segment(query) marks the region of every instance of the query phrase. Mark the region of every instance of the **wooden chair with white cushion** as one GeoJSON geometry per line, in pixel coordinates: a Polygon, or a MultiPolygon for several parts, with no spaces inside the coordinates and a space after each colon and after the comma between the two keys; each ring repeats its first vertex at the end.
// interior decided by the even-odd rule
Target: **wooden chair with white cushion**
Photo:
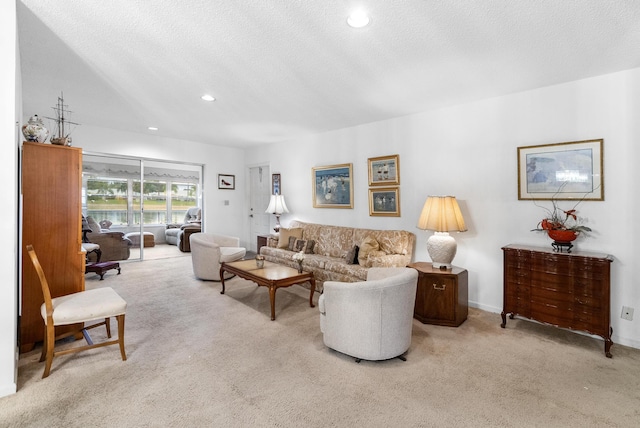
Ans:
{"type": "Polygon", "coordinates": [[[110,287],[99,288],[70,294],[52,299],[48,283],[43,270],[32,245],[27,245],[26,248],[39,278],[44,298],[44,302],[41,307],[41,314],[45,322],[45,331],[43,348],[40,361],[46,361],[43,378],[49,375],[53,359],[56,356],[73,353],[104,346],[119,344],[122,361],[126,360],[124,341],[125,314],[127,303],[110,287]],[[85,330],[105,325],[108,338],[111,338],[110,323],[110,317],[116,317],[118,325],[118,339],[94,344],[85,330]],[[89,345],[54,352],[55,340],[76,334],[82,332],[89,345]],[[69,325],[82,323],[82,327],[74,331],[68,332],[56,337],[55,332],[55,326],[69,325]],[[104,320],[99,323],[86,327],[83,323],[95,320],[104,320]]]}

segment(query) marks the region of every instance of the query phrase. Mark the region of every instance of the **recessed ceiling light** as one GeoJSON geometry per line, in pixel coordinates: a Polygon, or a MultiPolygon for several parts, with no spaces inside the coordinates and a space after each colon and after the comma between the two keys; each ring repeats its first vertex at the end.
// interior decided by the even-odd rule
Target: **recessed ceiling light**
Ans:
{"type": "Polygon", "coordinates": [[[369,16],[365,11],[361,10],[355,10],[348,16],[347,21],[348,25],[354,28],[360,28],[364,27],[369,24],[370,20],[369,16]]]}
{"type": "Polygon", "coordinates": [[[156,131],[159,129],[156,127],[150,126],[149,125],[148,130],[152,131],[156,131]]]}
{"type": "Polygon", "coordinates": [[[211,102],[216,100],[215,99],[212,95],[206,94],[201,97],[201,99],[211,102]]]}

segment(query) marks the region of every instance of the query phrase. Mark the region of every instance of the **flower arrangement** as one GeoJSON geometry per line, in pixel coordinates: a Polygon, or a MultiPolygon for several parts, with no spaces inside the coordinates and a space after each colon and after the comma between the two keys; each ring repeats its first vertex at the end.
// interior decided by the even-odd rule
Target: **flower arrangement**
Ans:
{"type": "Polygon", "coordinates": [[[292,256],[292,259],[298,263],[298,272],[301,273],[302,273],[302,265],[304,258],[305,260],[305,255],[304,251],[300,251],[292,256]]]}
{"type": "Polygon", "coordinates": [[[305,259],[305,255],[304,251],[300,251],[292,256],[292,258],[293,260],[298,262],[299,263],[303,263],[301,262],[305,259]]]}
{"type": "Polygon", "coordinates": [[[549,231],[572,231],[576,237],[581,233],[590,232],[593,230],[583,224],[583,219],[576,214],[577,212],[576,207],[583,200],[579,200],[570,210],[564,210],[559,207],[556,200],[552,198],[552,208],[550,209],[542,207],[547,213],[546,217],[540,221],[535,229],[531,231],[543,231],[549,233],[549,231]]]}

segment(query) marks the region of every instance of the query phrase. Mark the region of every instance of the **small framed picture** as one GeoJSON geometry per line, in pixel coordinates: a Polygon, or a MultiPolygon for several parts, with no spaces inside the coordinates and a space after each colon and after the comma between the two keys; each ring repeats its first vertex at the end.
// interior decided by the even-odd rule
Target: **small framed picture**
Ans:
{"type": "Polygon", "coordinates": [[[312,167],[313,205],[314,208],[353,208],[353,181],[352,164],[331,165],[333,166],[312,167]]]}
{"type": "Polygon", "coordinates": [[[400,202],[399,187],[390,187],[386,188],[369,188],[369,206],[370,216],[391,216],[400,217],[400,202]]]}
{"type": "Polygon", "coordinates": [[[234,190],[235,188],[235,175],[218,174],[218,189],[234,190]]]}
{"type": "Polygon", "coordinates": [[[272,194],[282,194],[281,191],[281,174],[272,174],[272,194]]]}
{"type": "Polygon", "coordinates": [[[368,161],[368,168],[369,186],[400,185],[400,176],[399,155],[394,155],[369,158],[368,161]]]}
{"type": "Polygon", "coordinates": [[[581,141],[532,146],[518,147],[518,200],[587,200],[600,201],[604,200],[603,143],[603,139],[581,141]]]}

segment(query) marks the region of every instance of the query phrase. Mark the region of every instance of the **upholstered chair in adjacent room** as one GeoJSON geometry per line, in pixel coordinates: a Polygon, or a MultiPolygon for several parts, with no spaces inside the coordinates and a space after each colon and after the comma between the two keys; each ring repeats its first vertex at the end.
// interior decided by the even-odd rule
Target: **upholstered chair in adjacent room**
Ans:
{"type": "Polygon", "coordinates": [[[199,232],[190,235],[190,241],[193,269],[195,275],[198,279],[220,281],[220,264],[223,262],[230,262],[243,259],[246,253],[246,249],[240,246],[240,238],[199,232]]]}
{"type": "Polygon", "coordinates": [[[366,281],[348,283],[331,281],[325,281],[323,294],[319,297],[320,325],[325,345],[337,351],[355,357],[357,362],[361,360],[383,360],[397,357],[404,359],[403,354],[410,348],[418,274],[417,270],[410,268],[369,268],[366,281]]]}
{"type": "Polygon", "coordinates": [[[165,240],[168,245],[177,245],[182,252],[190,252],[189,234],[203,230],[201,227],[202,222],[201,215],[201,207],[192,207],[187,210],[183,223],[169,224],[166,225],[165,234],[165,240]]]}

